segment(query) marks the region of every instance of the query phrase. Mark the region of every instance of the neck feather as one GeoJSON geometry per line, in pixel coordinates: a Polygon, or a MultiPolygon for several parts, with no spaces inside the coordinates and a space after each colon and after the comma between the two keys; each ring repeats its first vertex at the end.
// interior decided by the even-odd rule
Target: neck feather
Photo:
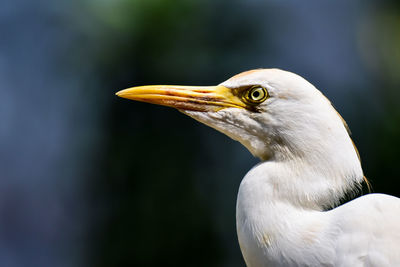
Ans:
{"type": "Polygon", "coordinates": [[[285,201],[290,201],[294,205],[299,205],[306,208],[318,209],[320,210],[336,206],[347,194],[352,193],[360,189],[364,177],[357,151],[344,126],[340,121],[341,124],[328,130],[328,134],[324,133],[324,138],[319,134],[312,133],[307,135],[303,133],[299,134],[304,139],[297,139],[292,136],[285,136],[284,132],[280,132],[280,140],[271,144],[274,152],[271,157],[255,167],[254,168],[261,179],[268,183],[273,189],[273,194],[275,198],[285,201]],[[290,142],[286,142],[287,138],[290,138],[290,142]]]}

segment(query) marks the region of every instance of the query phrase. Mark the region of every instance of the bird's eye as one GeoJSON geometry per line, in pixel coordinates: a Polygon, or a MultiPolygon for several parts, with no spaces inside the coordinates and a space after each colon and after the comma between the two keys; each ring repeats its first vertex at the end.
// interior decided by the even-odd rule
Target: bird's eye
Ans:
{"type": "Polygon", "coordinates": [[[268,95],[268,94],[267,90],[263,87],[259,86],[253,86],[255,87],[251,87],[244,95],[244,100],[250,104],[258,104],[263,102],[267,99],[268,95]]]}

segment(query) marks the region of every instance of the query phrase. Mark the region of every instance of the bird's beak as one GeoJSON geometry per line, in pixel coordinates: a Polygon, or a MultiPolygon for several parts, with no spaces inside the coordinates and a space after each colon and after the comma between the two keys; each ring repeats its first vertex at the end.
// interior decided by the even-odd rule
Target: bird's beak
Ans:
{"type": "Polygon", "coordinates": [[[149,86],[142,86],[134,87],[119,91],[115,95],[128,99],[166,106],[173,107],[181,110],[202,111],[217,111],[221,109],[230,107],[243,108],[245,107],[244,103],[240,99],[240,98],[232,94],[232,90],[221,85],[215,86],[208,86],[204,87],[198,86],[186,86],[164,85],[151,85],[149,86]]]}

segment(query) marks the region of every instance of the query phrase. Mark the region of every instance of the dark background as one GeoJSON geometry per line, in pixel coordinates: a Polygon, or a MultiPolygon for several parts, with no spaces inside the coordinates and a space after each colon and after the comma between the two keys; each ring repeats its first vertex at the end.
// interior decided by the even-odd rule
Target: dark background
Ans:
{"type": "Polygon", "coordinates": [[[400,196],[398,153],[400,146],[400,9],[398,1],[365,1],[213,0],[77,0],[53,1],[5,0],[0,10],[0,266],[244,266],[235,232],[235,201],[240,180],[257,161],[240,144],[172,109],[129,101],[115,96],[115,91],[136,85],[157,84],[214,85],[244,70],[263,67],[276,67],[292,71],[305,77],[324,93],[348,122],[361,155],[365,173],[372,183],[374,191],[400,196]]]}

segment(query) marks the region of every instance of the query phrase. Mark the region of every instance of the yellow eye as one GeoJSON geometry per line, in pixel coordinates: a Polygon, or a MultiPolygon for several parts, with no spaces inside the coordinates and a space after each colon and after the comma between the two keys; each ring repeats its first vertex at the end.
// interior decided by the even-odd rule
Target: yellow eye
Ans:
{"type": "Polygon", "coordinates": [[[263,87],[259,86],[256,86],[252,87],[248,90],[247,91],[244,96],[246,102],[249,102],[249,104],[258,104],[263,102],[267,99],[268,95],[268,94],[267,90],[263,87]]]}

